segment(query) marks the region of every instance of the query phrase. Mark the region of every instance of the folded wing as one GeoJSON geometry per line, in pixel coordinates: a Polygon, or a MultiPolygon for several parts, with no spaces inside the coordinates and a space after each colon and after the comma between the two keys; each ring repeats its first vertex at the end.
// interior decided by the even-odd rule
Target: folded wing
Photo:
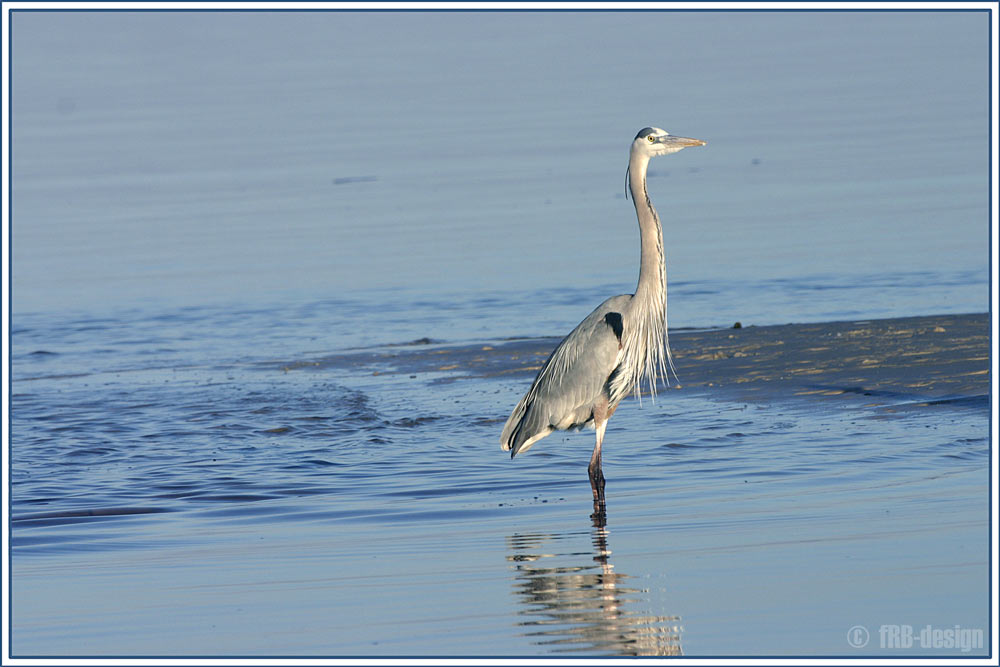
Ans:
{"type": "Polygon", "coordinates": [[[531,387],[515,408],[505,424],[500,440],[502,449],[511,451],[512,457],[555,430],[584,426],[593,419],[593,406],[602,396],[606,396],[608,380],[620,362],[621,340],[623,324],[622,313],[632,295],[620,295],[607,300],[599,306],[559,343],[540,370],[531,387]]]}

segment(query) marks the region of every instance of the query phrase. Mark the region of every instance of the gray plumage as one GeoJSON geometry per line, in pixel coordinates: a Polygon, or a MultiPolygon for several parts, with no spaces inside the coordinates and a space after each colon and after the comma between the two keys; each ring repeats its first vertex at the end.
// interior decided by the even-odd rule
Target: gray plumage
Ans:
{"type": "Polygon", "coordinates": [[[601,470],[601,447],[606,423],[624,397],[633,392],[638,396],[642,379],[646,380],[651,393],[655,395],[657,379],[668,377],[668,369],[674,370],[667,339],[666,316],[666,280],[661,223],[646,191],[646,172],[651,157],[673,153],[689,146],[705,145],[703,141],[673,136],[658,128],[647,127],[639,131],[632,143],[627,174],[628,188],[635,205],[640,231],[641,248],[639,277],[635,293],[611,297],[602,303],[559,343],[539,372],[529,390],[513,410],[504,427],[500,438],[502,449],[510,451],[512,458],[555,430],[595,426],[597,439],[589,468],[595,503],[604,511],[604,479],[601,470]]]}

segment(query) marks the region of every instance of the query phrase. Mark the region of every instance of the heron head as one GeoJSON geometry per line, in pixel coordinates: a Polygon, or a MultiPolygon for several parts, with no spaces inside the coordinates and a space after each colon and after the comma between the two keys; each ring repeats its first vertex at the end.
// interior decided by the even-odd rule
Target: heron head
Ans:
{"type": "Polygon", "coordinates": [[[639,131],[632,144],[632,151],[638,151],[650,157],[674,153],[690,146],[700,146],[705,145],[704,141],[696,139],[671,135],[663,129],[652,127],[646,127],[639,131]]]}

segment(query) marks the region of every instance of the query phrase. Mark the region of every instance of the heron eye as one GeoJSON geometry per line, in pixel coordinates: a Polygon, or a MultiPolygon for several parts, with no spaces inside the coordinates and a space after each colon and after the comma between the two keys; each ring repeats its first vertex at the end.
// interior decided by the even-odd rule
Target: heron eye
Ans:
{"type": "Polygon", "coordinates": [[[652,143],[655,141],[655,137],[652,135],[650,135],[647,137],[650,143],[652,143]]]}

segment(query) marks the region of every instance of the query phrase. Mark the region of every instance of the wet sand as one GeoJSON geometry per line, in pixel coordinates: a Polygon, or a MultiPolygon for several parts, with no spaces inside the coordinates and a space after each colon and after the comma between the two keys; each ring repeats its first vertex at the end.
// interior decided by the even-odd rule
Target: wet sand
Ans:
{"type": "MultiPolygon", "coordinates": [[[[867,406],[987,401],[989,392],[989,318],[987,314],[967,314],[771,326],[753,326],[714,330],[675,330],[669,336],[680,382],[672,391],[707,392],[719,398],[743,400],[776,400],[800,397],[863,397],[867,406]]],[[[370,369],[372,373],[440,374],[436,381],[449,382],[464,378],[535,374],[559,340],[556,336],[462,345],[442,345],[427,338],[375,351],[357,351],[283,366],[287,368],[306,366],[344,366],[370,369]]]]}

